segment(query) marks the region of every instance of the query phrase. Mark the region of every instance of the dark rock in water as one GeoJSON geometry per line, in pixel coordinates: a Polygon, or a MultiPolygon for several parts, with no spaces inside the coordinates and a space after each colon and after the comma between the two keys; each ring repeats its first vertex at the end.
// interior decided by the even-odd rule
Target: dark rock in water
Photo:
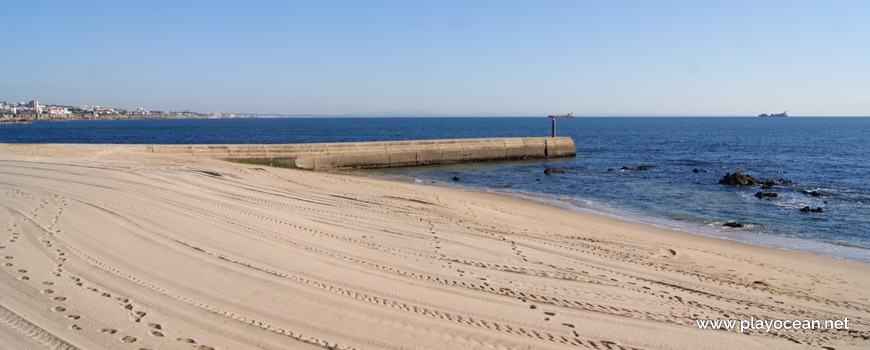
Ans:
{"type": "Polygon", "coordinates": [[[819,197],[824,195],[824,193],[818,190],[806,190],[802,193],[810,195],[814,197],[819,197]]]}
{"type": "Polygon", "coordinates": [[[753,195],[757,198],[761,199],[765,199],[769,200],[773,198],[779,197],[780,196],[776,193],[768,192],[758,192],[753,195]]]}
{"type": "Polygon", "coordinates": [[[451,179],[454,181],[459,181],[462,179],[457,176],[455,176],[451,179]]]}
{"type": "Polygon", "coordinates": [[[745,175],[739,172],[732,173],[727,173],[723,178],[719,180],[719,184],[729,185],[736,186],[752,186],[760,184],[760,181],[754,178],[749,175],[745,175]]]}
{"type": "Polygon", "coordinates": [[[540,182],[541,180],[542,179],[538,178],[535,180],[540,182]]]}
{"type": "Polygon", "coordinates": [[[780,177],[777,181],[781,182],[779,183],[784,185],[787,184],[792,184],[793,182],[793,181],[781,178],[780,177]]]}
{"type": "Polygon", "coordinates": [[[614,168],[611,168],[607,169],[607,171],[615,171],[615,169],[614,168]]]}
{"type": "Polygon", "coordinates": [[[565,173],[565,171],[558,169],[550,168],[546,168],[544,172],[544,174],[548,175],[555,174],[560,174],[565,173]]]}
{"type": "Polygon", "coordinates": [[[645,171],[650,169],[654,167],[655,166],[647,165],[640,165],[642,166],[634,167],[623,166],[620,170],[625,171],[645,171]]]}
{"type": "Polygon", "coordinates": [[[744,227],[744,224],[734,221],[736,222],[727,222],[723,224],[723,226],[735,228],[740,228],[744,227]]]}
{"type": "Polygon", "coordinates": [[[708,170],[698,169],[699,168],[695,168],[691,171],[694,173],[704,173],[708,172],[708,170]]]}
{"type": "Polygon", "coordinates": [[[775,181],[770,180],[766,180],[761,182],[762,186],[761,188],[764,189],[768,189],[773,188],[778,185],[777,184],[775,181]]]}
{"type": "Polygon", "coordinates": [[[805,208],[800,209],[801,212],[810,212],[821,213],[823,212],[823,208],[819,207],[815,208],[812,208],[808,206],[803,207],[805,208]]]}

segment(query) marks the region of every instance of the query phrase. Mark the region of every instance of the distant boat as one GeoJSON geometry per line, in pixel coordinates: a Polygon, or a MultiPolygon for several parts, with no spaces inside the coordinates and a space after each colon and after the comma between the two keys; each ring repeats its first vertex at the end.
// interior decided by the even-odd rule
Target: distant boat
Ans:
{"type": "Polygon", "coordinates": [[[784,110],[784,112],[777,114],[767,114],[763,113],[758,115],[758,117],[764,117],[762,118],[773,117],[788,117],[787,113],[784,110]]]}
{"type": "Polygon", "coordinates": [[[568,114],[564,115],[550,115],[547,117],[552,118],[575,118],[575,115],[574,117],[573,112],[569,112],[568,114]]]}

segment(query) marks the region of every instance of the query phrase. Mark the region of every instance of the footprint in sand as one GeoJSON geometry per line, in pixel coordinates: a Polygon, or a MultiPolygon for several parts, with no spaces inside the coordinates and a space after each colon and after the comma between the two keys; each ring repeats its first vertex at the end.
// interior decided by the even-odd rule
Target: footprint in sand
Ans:
{"type": "Polygon", "coordinates": [[[158,337],[162,337],[164,336],[163,333],[162,333],[158,331],[152,331],[149,333],[153,336],[158,337]]]}
{"type": "Polygon", "coordinates": [[[49,281],[45,281],[40,284],[48,286],[55,284],[54,283],[49,281]]]}
{"type": "Polygon", "coordinates": [[[121,338],[120,337],[120,341],[126,343],[132,343],[137,341],[137,338],[130,336],[125,336],[121,338]]]}
{"type": "Polygon", "coordinates": [[[70,314],[72,315],[68,315],[67,318],[75,320],[77,320],[81,317],[78,315],[70,314]]]}
{"type": "Polygon", "coordinates": [[[45,289],[40,292],[43,294],[52,294],[55,292],[51,289],[45,289]]]}
{"type": "Polygon", "coordinates": [[[194,339],[188,338],[175,338],[174,340],[184,343],[192,344],[196,344],[196,342],[194,339]]]}
{"type": "Polygon", "coordinates": [[[53,307],[52,311],[57,312],[62,312],[66,311],[66,308],[60,306],[58,306],[54,308],[53,307]]]}
{"type": "Polygon", "coordinates": [[[104,328],[100,330],[101,333],[114,334],[118,331],[115,329],[108,328],[104,328]]]}
{"type": "Polygon", "coordinates": [[[19,277],[19,279],[25,281],[31,279],[27,276],[23,276],[19,277]]]}
{"type": "Polygon", "coordinates": [[[53,299],[53,300],[61,302],[66,300],[68,298],[60,296],[59,296],[54,298],[53,299]]]}
{"type": "Polygon", "coordinates": [[[80,328],[78,325],[72,324],[74,325],[70,325],[69,328],[70,330],[74,330],[76,331],[81,330],[81,326],[80,328]]]}
{"type": "Polygon", "coordinates": [[[162,326],[160,324],[154,323],[148,323],[147,326],[158,330],[162,329],[162,326]]]}

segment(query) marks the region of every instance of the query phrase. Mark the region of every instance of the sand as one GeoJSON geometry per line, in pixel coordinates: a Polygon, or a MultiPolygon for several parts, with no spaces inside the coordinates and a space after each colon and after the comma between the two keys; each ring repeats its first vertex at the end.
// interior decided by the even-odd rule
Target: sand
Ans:
{"type": "Polygon", "coordinates": [[[870,266],[824,257],[752,246],[675,232],[574,212],[505,196],[335,174],[253,166],[182,156],[154,156],[123,147],[70,147],[62,145],[0,145],[0,348],[115,349],[563,349],[576,348],[607,349],[866,348],[870,342],[870,266]],[[849,320],[850,330],[699,330],[696,319],[750,320],[849,320]]]}

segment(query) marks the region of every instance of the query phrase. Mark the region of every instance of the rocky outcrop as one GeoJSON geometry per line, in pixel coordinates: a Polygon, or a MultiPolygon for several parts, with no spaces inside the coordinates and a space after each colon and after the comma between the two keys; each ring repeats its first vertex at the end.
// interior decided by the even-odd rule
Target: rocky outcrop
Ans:
{"type": "Polygon", "coordinates": [[[760,183],[762,184],[761,189],[769,189],[774,188],[777,184],[775,181],[771,180],[766,180],[760,183]]]}
{"type": "Polygon", "coordinates": [[[740,228],[744,227],[744,224],[735,221],[733,222],[727,222],[723,224],[723,226],[735,228],[740,228]]]}
{"type": "Polygon", "coordinates": [[[460,181],[461,179],[460,177],[456,176],[455,175],[452,179],[452,181],[460,181]]]}
{"type": "Polygon", "coordinates": [[[764,199],[771,200],[771,199],[779,197],[780,196],[776,193],[768,192],[760,192],[760,191],[754,194],[755,198],[764,199]]]}
{"type": "Polygon", "coordinates": [[[732,173],[727,173],[723,178],[719,180],[719,184],[729,185],[736,186],[752,186],[759,185],[761,182],[749,175],[746,175],[739,172],[732,173]]]}
{"type": "Polygon", "coordinates": [[[780,178],[776,180],[766,180],[762,182],[762,189],[767,189],[774,188],[775,186],[782,185],[790,184],[794,183],[790,180],[780,178]]]}
{"type": "Polygon", "coordinates": [[[814,197],[820,197],[824,195],[824,193],[819,190],[806,190],[802,192],[805,194],[810,195],[814,197]]]}
{"type": "Polygon", "coordinates": [[[799,210],[802,212],[808,212],[821,213],[824,211],[823,208],[819,207],[815,208],[811,208],[810,206],[806,206],[799,210]]]}
{"type": "Polygon", "coordinates": [[[551,168],[547,168],[544,170],[544,174],[548,175],[548,176],[552,174],[562,174],[566,172],[563,170],[551,168]]]}

